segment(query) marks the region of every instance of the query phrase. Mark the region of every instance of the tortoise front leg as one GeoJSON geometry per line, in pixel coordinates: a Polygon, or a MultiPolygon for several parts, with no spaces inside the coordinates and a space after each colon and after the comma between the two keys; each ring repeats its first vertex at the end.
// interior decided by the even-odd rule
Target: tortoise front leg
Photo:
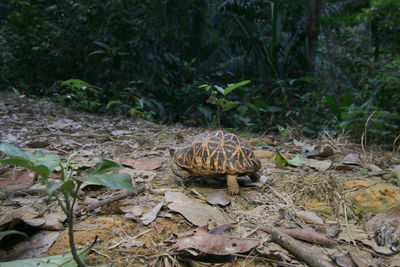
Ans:
{"type": "Polygon", "coordinates": [[[239,186],[237,180],[237,175],[229,175],[228,173],[227,177],[227,181],[228,193],[230,195],[238,194],[239,192],[239,186]]]}

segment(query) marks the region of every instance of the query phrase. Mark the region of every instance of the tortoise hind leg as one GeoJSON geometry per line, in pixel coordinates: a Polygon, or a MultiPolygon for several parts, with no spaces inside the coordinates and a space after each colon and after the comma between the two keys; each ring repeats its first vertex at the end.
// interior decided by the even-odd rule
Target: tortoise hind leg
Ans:
{"type": "Polygon", "coordinates": [[[237,180],[237,175],[229,175],[228,173],[227,177],[227,181],[228,193],[230,195],[238,194],[239,192],[239,186],[237,180]]]}
{"type": "Polygon", "coordinates": [[[257,182],[260,178],[260,174],[258,173],[247,173],[247,174],[252,181],[253,182],[257,182]]]}

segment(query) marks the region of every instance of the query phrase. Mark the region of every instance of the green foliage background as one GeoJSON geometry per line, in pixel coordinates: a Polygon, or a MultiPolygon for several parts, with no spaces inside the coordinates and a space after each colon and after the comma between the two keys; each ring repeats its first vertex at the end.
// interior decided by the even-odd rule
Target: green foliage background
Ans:
{"type": "Polygon", "coordinates": [[[0,44],[2,48],[0,56],[0,90],[14,89],[29,94],[50,97],[60,102],[89,111],[123,114],[166,122],[177,121],[199,125],[204,124],[215,128],[217,120],[225,127],[246,128],[260,131],[287,124],[300,126],[305,134],[314,135],[321,131],[351,131],[354,137],[359,138],[369,115],[376,111],[370,122],[371,139],[390,144],[400,132],[400,55],[400,16],[400,3],[395,0],[349,1],[324,0],[320,14],[316,56],[309,55],[310,45],[315,42],[307,36],[310,0],[253,0],[249,1],[233,0],[220,1],[208,0],[130,0],[62,0],[58,1],[38,0],[2,0],[0,4],[0,44]],[[249,84],[239,87],[219,100],[211,98],[216,91],[205,89],[226,87],[245,80],[252,80],[249,84]],[[219,112],[221,102],[235,104],[219,112]]]}

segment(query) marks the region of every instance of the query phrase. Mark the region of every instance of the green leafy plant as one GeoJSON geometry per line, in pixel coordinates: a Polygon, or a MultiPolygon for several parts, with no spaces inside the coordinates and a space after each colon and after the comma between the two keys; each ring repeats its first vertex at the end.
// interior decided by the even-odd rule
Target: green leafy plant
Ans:
{"type": "MultiPolygon", "coordinates": [[[[236,89],[245,85],[251,82],[250,80],[246,80],[233,84],[231,84],[224,88],[216,85],[213,86],[208,84],[204,84],[199,87],[202,88],[207,92],[211,93],[206,102],[215,106],[216,106],[216,117],[214,122],[219,128],[221,125],[221,114],[229,111],[237,107],[241,102],[230,100],[226,97],[236,89]]],[[[210,118],[211,116],[210,112],[205,109],[204,106],[201,106],[197,109],[207,117],[210,118]]]]}
{"type": "Polygon", "coordinates": [[[337,101],[334,96],[330,95],[326,96],[325,99],[326,103],[326,107],[328,107],[340,121],[343,120],[344,112],[349,108],[352,103],[352,93],[348,91],[343,97],[341,101],[337,101]]]}
{"type": "Polygon", "coordinates": [[[100,95],[103,93],[101,88],[92,85],[82,80],[78,79],[70,79],[60,82],[61,92],[57,94],[59,95],[58,100],[65,103],[74,105],[78,108],[81,108],[87,111],[95,111],[101,106],[100,99],[100,95]]]}
{"type": "Polygon", "coordinates": [[[123,167],[114,161],[103,159],[94,171],[88,176],[84,178],[78,178],[73,170],[74,164],[71,159],[78,153],[71,154],[66,162],[61,161],[57,155],[49,154],[39,151],[34,154],[23,151],[12,145],[4,143],[0,145],[0,152],[8,157],[0,160],[0,164],[11,164],[31,170],[37,173],[40,177],[40,182],[47,186],[47,193],[56,199],[67,218],[70,247],[73,258],[79,267],[86,266],[80,257],[75,245],[73,230],[73,223],[74,215],[73,210],[76,202],[78,190],[83,182],[91,182],[105,186],[110,189],[125,189],[136,193],[136,189],[132,185],[130,175],[117,173],[113,174],[107,174],[110,172],[119,170],[123,167]],[[50,175],[56,171],[60,171],[61,177],[60,183],[54,183],[49,181],[50,175]]]}

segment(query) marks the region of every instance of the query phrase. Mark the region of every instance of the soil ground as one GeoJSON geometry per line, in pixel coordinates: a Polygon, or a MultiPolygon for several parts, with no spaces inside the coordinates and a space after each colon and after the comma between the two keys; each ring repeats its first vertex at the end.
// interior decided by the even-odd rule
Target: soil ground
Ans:
{"type": "MultiPolygon", "coordinates": [[[[399,186],[394,185],[396,177],[390,175],[391,169],[400,162],[398,153],[367,147],[363,151],[360,145],[350,143],[345,136],[331,136],[326,134],[315,140],[310,140],[290,133],[288,137],[260,135],[241,131],[234,132],[253,149],[262,162],[260,173],[265,179],[254,186],[246,176],[240,179],[241,193],[231,198],[223,194],[226,190],[226,179],[207,179],[200,177],[182,180],[171,171],[172,162],[168,148],[185,142],[209,129],[189,127],[181,125],[162,125],[139,119],[116,118],[73,111],[50,102],[17,97],[6,93],[0,93],[0,143],[9,143],[31,152],[40,150],[57,155],[66,160],[71,153],[80,152],[73,160],[77,163],[76,175],[81,177],[90,172],[101,159],[111,159],[118,162],[136,161],[135,169],[128,166],[125,172],[131,175],[133,184],[146,187],[143,192],[111,203],[86,213],[81,212],[93,202],[111,197],[124,190],[109,190],[103,187],[89,184],[81,190],[77,205],[75,223],[75,239],[79,248],[87,247],[97,235],[97,240],[87,260],[88,265],[109,264],[113,266],[305,266],[302,260],[289,251],[272,242],[269,234],[261,229],[266,225],[286,229],[299,228],[317,232],[337,242],[335,246],[325,246],[312,241],[300,243],[305,247],[318,250],[322,258],[336,266],[399,266],[398,245],[398,215],[385,218],[371,226],[371,220],[376,214],[395,209],[400,202],[399,186]],[[220,213],[229,218],[228,229],[218,236],[238,239],[239,243],[245,240],[259,240],[259,244],[245,252],[235,251],[227,255],[220,256],[217,248],[211,248],[215,253],[203,253],[196,247],[179,249],[176,243],[183,233],[199,228],[191,217],[201,220],[207,213],[199,208],[178,211],[171,206],[166,195],[180,192],[188,198],[186,206],[200,204],[215,208],[215,213],[220,213]],[[280,166],[276,164],[277,151],[287,160],[325,146],[332,147],[332,152],[310,160],[303,156],[303,160],[280,166]],[[206,198],[220,190],[223,199],[231,201],[227,206],[207,204],[206,198]],[[145,224],[143,215],[152,215],[151,211],[161,203],[161,209],[153,214],[155,219],[145,224]],[[379,234],[389,235],[392,241],[380,242],[379,234]],[[382,230],[382,226],[391,224],[391,230],[382,230]]],[[[13,260],[33,256],[45,256],[61,254],[69,251],[65,219],[55,200],[42,193],[16,194],[19,183],[3,182],[0,188],[4,193],[0,201],[0,230],[21,229],[29,232],[30,239],[19,242],[9,238],[1,240],[0,260],[13,260]],[[42,219],[57,214],[59,224],[35,224],[15,215],[16,209],[27,207],[39,213],[42,219]],[[42,232],[44,237],[41,253],[25,254],[28,249],[36,249],[32,240],[33,236],[42,232]],[[55,239],[47,238],[48,229],[59,233],[55,239]],[[20,220],[11,221],[4,219],[6,214],[12,214],[20,220]]],[[[5,165],[0,165],[0,175],[6,176],[21,170],[5,165]]],[[[218,221],[208,220],[207,231],[221,225],[218,221]]],[[[56,173],[52,179],[60,178],[56,173]]]]}

